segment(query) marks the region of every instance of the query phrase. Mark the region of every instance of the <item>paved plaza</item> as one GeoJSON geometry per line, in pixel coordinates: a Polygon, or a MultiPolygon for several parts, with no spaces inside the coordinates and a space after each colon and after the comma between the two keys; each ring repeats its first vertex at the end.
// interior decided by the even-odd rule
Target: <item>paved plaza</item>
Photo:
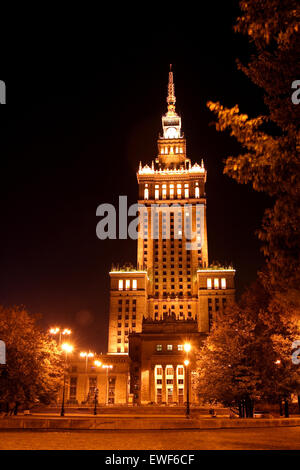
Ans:
{"type": "Polygon", "coordinates": [[[136,430],[118,431],[80,431],[60,432],[4,431],[0,431],[0,450],[7,450],[138,450],[256,450],[300,450],[300,427],[278,427],[275,428],[196,430],[170,430],[140,431],[136,430]]]}

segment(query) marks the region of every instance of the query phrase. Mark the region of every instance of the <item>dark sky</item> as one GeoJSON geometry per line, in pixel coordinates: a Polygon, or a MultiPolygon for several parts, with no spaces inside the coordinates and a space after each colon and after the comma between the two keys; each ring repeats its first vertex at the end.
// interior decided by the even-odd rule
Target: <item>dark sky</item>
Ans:
{"type": "Polygon", "coordinates": [[[140,159],[143,163],[150,162],[156,156],[156,140],[161,128],[161,115],[166,112],[166,95],[169,64],[173,63],[178,111],[181,115],[187,143],[188,156],[194,162],[203,159],[208,173],[207,191],[209,259],[233,263],[237,270],[236,282],[239,293],[252,281],[263,260],[254,231],[259,227],[267,199],[247,186],[241,186],[222,173],[225,156],[237,154],[239,147],[228,134],[218,133],[210,123],[215,119],[206,106],[207,100],[219,100],[226,106],[240,105],[240,110],[253,116],[264,111],[261,92],[236,67],[235,58],[245,60],[250,52],[246,39],[233,33],[232,28],[237,13],[236,2],[220,2],[217,9],[214,2],[203,14],[195,17],[193,11],[187,12],[181,22],[169,24],[160,17],[148,28],[130,26],[125,22],[119,27],[113,19],[101,19],[101,25],[79,30],[74,25],[66,30],[39,26],[36,34],[19,34],[18,42],[10,43],[1,60],[0,79],[7,83],[7,105],[0,108],[1,201],[0,304],[23,304],[33,313],[43,313],[43,326],[59,325],[71,327],[75,332],[75,341],[78,346],[105,352],[107,340],[109,281],[108,273],[113,262],[136,261],[136,241],[101,241],[96,238],[96,207],[103,202],[117,204],[119,195],[127,195],[131,204],[137,200],[136,172],[140,159]]]}

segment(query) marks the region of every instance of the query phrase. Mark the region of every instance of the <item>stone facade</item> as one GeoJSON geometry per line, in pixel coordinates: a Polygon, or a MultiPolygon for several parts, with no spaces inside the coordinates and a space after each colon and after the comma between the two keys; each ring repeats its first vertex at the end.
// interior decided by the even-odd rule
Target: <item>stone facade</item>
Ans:
{"type": "MultiPolygon", "coordinates": [[[[153,403],[182,404],[186,399],[188,373],[190,386],[193,376],[194,356],[204,338],[208,335],[217,312],[234,300],[234,281],[235,271],[232,267],[210,266],[208,256],[205,185],[207,176],[203,161],[193,164],[187,155],[186,140],[181,131],[181,119],[174,108],[176,102],[172,72],[170,71],[167,97],[168,111],[162,118],[162,133],[157,142],[158,151],[151,165],[140,165],[137,173],[139,213],[139,234],[137,246],[137,267],[113,268],[110,273],[110,300],[108,352],[105,360],[109,363],[115,361],[116,383],[119,387],[114,399],[114,403],[124,403],[129,400],[139,404],[153,403]],[[187,356],[182,348],[187,341],[192,347],[188,369],[183,365],[187,356]],[[130,394],[128,390],[128,374],[130,368],[130,394]],[[119,359],[125,363],[118,364],[119,359]]],[[[102,371],[97,379],[100,385],[105,380],[102,371]]],[[[88,379],[84,374],[78,378],[82,383],[88,379]]],[[[87,390],[87,385],[81,389],[87,390]]],[[[197,398],[192,396],[192,402],[197,398]]]]}
{"type": "Polygon", "coordinates": [[[66,404],[73,405],[81,405],[92,406],[94,402],[96,389],[98,397],[97,402],[100,404],[115,404],[124,405],[128,403],[129,389],[129,373],[130,371],[128,355],[120,355],[112,357],[106,355],[102,355],[97,357],[93,357],[91,361],[86,361],[85,358],[75,359],[75,357],[71,359],[68,365],[68,374],[66,382],[65,395],[66,404]],[[99,365],[95,365],[95,360],[99,365]]]}

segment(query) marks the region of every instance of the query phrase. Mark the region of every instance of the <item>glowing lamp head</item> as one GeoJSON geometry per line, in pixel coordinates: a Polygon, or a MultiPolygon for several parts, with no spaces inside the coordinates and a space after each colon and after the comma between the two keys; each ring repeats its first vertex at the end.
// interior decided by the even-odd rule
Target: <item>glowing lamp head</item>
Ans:
{"type": "Polygon", "coordinates": [[[63,351],[65,351],[67,353],[71,353],[73,350],[73,346],[67,343],[63,343],[61,347],[63,351]]]}
{"type": "Polygon", "coordinates": [[[281,360],[277,360],[276,359],[275,364],[280,364],[281,362],[281,360]]]}
{"type": "Polygon", "coordinates": [[[56,327],[57,328],[52,328],[49,330],[50,334],[54,334],[54,335],[58,333],[60,330],[60,329],[56,327]]]}
{"type": "Polygon", "coordinates": [[[98,360],[95,360],[94,362],[94,366],[95,364],[98,368],[99,367],[103,364],[98,360]]]}
{"type": "Polygon", "coordinates": [[[71,330],[66,328],[65,328],[62,333],[64,335],[70,335],[71,334],[71,330]]]}
{"type": "Polygon", "coordinates": [[[184,346],[184,351],[186,352],[190,352],[191,348],[191,344],[189,343],[185,343],[184,346]]]}
{"type": "Polygon", "coordinates": [[[185,366],[187,367],[189,365],[190,361],[189,360],[185,360],[184,363],[185,366]]]}
{"type": "Polygon", "coordinates": [[[94,353],[90,352],[86,355],[89,357],[94,357],[94,353]]]}
{"type": "Polygon", "coordinates": [[[87,353],[85,352],[80,352],[80,357],[86,357],[87,355],[87,353]]]}

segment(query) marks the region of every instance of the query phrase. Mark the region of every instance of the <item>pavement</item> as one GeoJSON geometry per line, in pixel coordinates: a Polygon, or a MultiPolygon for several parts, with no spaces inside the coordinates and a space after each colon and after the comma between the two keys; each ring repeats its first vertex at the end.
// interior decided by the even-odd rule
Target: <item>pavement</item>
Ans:
{"type": "Polygon", "coordinates": [[[34,432],[30,431],[20,432],[9,431],[0,433],[0,450],[111,450],[115,451],[122,450],[300,450],[300,433],[298,427],[289,427],[287,428],[249,429],[225,429],[203,430],[152,430],[143,431],[139,430],[123,431],[86,431],[34,432]]]}

